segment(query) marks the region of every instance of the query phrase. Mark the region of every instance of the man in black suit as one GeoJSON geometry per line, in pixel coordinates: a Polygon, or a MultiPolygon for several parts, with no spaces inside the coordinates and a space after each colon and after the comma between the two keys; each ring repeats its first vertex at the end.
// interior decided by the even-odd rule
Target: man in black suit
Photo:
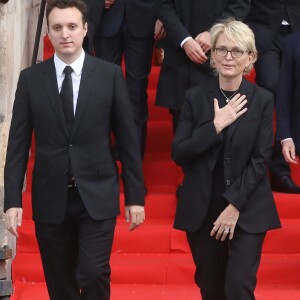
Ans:
{"type": "Polygon", "coordinates": [[[126,72],[125,76],[130,98],[131,105],[139,139],[141,155],[144,156],[146,140],[148,112],[147,99],[147,95],[148,77],[151,69],[154,40],[160,38],[162,34],[162,27],[159,21],[157,21],[157,0],[128,0],[106,0],[107,6],[104,12],[97,32],[94,41],[95,55],[100,58],[120,65],[124,55],[125,66],[126,72]]]}
{"type": "Polygon", "coordinates": [[[177,126],[179,116],[184,97],[185,91],[189,88],[202,83],[213,77],[213,72],[206,57],[210,50],[210,36],[208,31],[215,22],[226,17],[233,17],[242,20],[246,17],[250,6],[250,0],[198,0],[194,1],[178,0],[160,0],[158,15],[164,26],[166,33],[166,38],[164,41],[164,47],[165,55],[159,79],[156,101],[156,105],[169,108],[173,118],[173,127],[174,133],[177,126]]]}
{"type": "Polygon", "coordinates": [[[22,215],[22,187],[27,164],[30,145],[33,131],[35,136],[35,163],[33,171],[32,194],[33,217],[48,290],[51,299],[57,300],[110,299],[110,266],[109,262],[116,220],[119,210],[119,180],[117,167],[111,151],[110,134],[112,127],[118,139],[124,181],[126,221],[131,221],[129,229],[133,230],[144,221],[144,196],[141,160],[135,128],[125,84],[120,67],[87,55],[82,48],[83,39],[87,32],[86,9],[83,0],[48,0],[46,14],[50,39],[55,49],[55,57],[21,72],[16,93],[8,145],[5,169],[5,205],[7,228],[13,235],[18,236],[17,227],[21,225],[22,215]]]}
{"type": "Polygon", "coordinates": [[[298,31],[290,35],[286,40],[283,54],[281,72],[277,92],[276,116],[277,116],[276,128],[278,141],[281,142],[282,148],[282,152],[286,161],[295,164],[299,163],[299,159],[296,155],[300,155],[300,115],[299,110],[300,104],[300,94],[299,90],[300,84],[300,29],[298,31]]]}
{"type": "MultiPolygon", "coordinates": [[[[246,19],[246,23],[251,27],[255,34],[257,47],[259,54],[255,67],[256,73],[256,83],[272,92],[275,96],[275,106],[277,101],[276,89],[279,82],[279,77],[281,70],[281,63],[282,55],[285,45],[285,39],[290,33],[300,28],[300,4],[299,0],[251,0],[251,9],[246,19]]],[[[300,193],[300,188],[293,181],[290,175],[290,167],[285,161],[281,151],[281,146],[279,142],[274,144],[271,162],[269,167],[270,173],[270,180],[271,186],[274,191],[289,193],[300,193]]]]}

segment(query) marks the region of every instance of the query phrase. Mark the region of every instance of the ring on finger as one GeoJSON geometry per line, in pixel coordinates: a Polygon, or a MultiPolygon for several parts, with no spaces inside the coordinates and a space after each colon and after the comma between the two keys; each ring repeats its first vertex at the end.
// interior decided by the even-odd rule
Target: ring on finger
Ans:
{"type": "Polygon", "coordinates": [[[224,233],[228,234],[230,229],[229,228],[225,228],[224,231],[224,233]]]}

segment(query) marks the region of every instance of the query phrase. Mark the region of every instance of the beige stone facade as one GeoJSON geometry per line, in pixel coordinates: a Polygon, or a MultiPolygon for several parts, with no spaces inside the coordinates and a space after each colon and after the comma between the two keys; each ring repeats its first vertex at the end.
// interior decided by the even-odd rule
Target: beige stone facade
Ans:
{"type": "MultiPolygon", "coordinates": [[[[15,252],[14,240],[11,236],[7,234],[5,227],[3,208],[3,194],[4,190],[3,177],[3,172],[5,160],[7,142],[15,91],[20,70],[26,67],[30,66],[31,62],[35,35],[41,0],[9,0],[8,4],[0,4],[0,248],[8,244],[15,252]]],[[[0,263],[0,279],[10,279],[10,261],[6,264],[0,263]]]]}

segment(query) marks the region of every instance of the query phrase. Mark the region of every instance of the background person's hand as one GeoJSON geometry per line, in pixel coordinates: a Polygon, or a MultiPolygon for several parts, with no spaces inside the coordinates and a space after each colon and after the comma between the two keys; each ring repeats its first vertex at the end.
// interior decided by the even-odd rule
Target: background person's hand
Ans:
{"type": "Polygon", "coordinates": [[[158,19],[155,24],[154,35],[154,39],[157,40],[161,40],[165,38],[166,34],[165,30],[163,26],[163,23],[158,19]]]}
{"type": "Polygon", "coordinates": [[[129,227],[129,231],[132,231],[138,227],[144,222],[145,218],[145,213],[144,206],[134,205],[130,205],[125,207],[125,218],[127,223],[131,222],[129,227]]]}
{"type": "Polygon", "coordinates": [[[207,31],[200,33],[195,39],[201,47],[205,54],[209,51],[211,50],[211,36],[209,32],[207,31]]]}
{"type": "Polygon", "coordinates": [[[105,0],[105,9],[109,9],[115,2],[115,0],[105,0]]]}
{"type": "Polygon", "coordinates": [[[201,64],[205,62],[208,58],[207,57],[203,51],[201,47],[194,39],[190,38],[184,43],[183,48],[186,54],[189,58],[189,59],[195,63],[201,64]]]}
{"type": "Polygon", "coordinates": [[[298,164],[299,160],[300,159],[296,156],[295,147],[294,141],[291,139],[289,139],[282,142],[282,152],[285,159],[288,163],[298,164]]]}

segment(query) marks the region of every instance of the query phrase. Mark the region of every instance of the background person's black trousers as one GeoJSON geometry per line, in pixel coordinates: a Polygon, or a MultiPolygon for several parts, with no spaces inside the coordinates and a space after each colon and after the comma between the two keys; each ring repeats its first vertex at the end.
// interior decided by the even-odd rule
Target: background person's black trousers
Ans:
{"type": "MultiPolygon", "coordinates": [[[[279,32],[276,35],[269,49],[259,54],[258,60],[255,64],[256,78],[256,83],[261,86],[267,89],[273,93],[275,98],[275,106],[276,104],[276,91],[279,80],[280,71],[281,69],[281,61],[284,48],[285,39],[287,35],[291,33],[291,27],[282,25],[279,32]]],[[[270,175],[275,177],[280,178],[284,176],[290,176],[290,166],[286,162],[284,158],[281,150],[281,146],[280,142],[275,142],[273,149],[272,156],[269,167],[270,175]]]]}
{"type": "Polygon", "coordinates": [[[145,150],[147,130],[148,110],[147,97],[148,77],[151,71],[154,42],[153,37],[145,38],[134,37],[129,31],[125,23],[124,23],[119,33],[112,37],[101,37],[97,36],[94,40],[95,55],[100,58],[113,63],[121,65],[123,55],[124,55],[125,65],[125,77],[130,99],[132,106],[133,115],[137,130],[138,137],[140,145],[141,154],[143,158],[145,150]]]}
{"type": "Polygon", "coordinates": [[[110,274],[111,272],[109,263],[116,221],[116,218],[99,221],[92,220],[87,213],[80,196],[76,188],[71,188],[68,192],[68,205],[65,219],[62,224],[56,225],[40,223],[35,222],[35,227],[37,239],[39,246],[48,292],[51,300],[110,300],[110,274]]]}

